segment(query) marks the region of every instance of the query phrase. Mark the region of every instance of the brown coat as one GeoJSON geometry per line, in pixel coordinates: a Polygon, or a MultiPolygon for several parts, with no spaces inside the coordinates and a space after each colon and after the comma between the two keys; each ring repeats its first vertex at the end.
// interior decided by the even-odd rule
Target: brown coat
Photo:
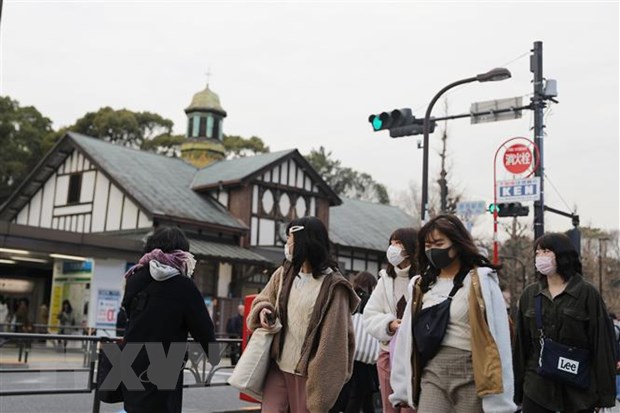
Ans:
{"type": "MultiPolygon", "coordinates": [[[[343,385],[348,381],[352,373],[355,342],[351,314],[359,304],[359,299],[346,279],[338,271],[323,275],[325,279],[321,286],[302,347],[300,359],[295,369],[296,373],[307,378],[306,387],[307,408],[312,413],[325,413],[334,405],[343,385]]],[[[260,326],[259,315],[261,310],[267,308],[273,311],[275,303],[280,277],[284,276],[278,311],[278,315],[283,327],[274,337],[271,350],[272,359],[277,360],[283,347],[287,324],[287,310],[288,297],[295,277],[289,264],[276,270],[268,283],[254,301],[247,320],[248,326],[252,331],[260,326]]]]}

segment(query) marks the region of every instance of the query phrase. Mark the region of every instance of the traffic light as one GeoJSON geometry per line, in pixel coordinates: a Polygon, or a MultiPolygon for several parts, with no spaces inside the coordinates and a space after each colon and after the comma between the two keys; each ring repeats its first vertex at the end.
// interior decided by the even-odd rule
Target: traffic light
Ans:
{"type": "MultiPolygon", "coordinates": [[[[374,131],[389,130],[391,138],[415,135],[423,133],[423,119],[416,119],[410,108],[404,108],[402,109],[396,109],[391,112],[383,112],[379,114],[374,114],[369,116],[369,121],[372,126],[374,131]]],[[[431,119],[429,126],[429,133],[433,132],[435,128],[436,122],[431,119]]]]}
{"type": "MultiPolygon", "coordinates": [[[[515,202],[513,203],[501,203],[495,204],[495,208],[497,208],[498,217],[506,217],[525,216],[529,215],[529,206],[524,206],[519,202],[515,202]]],[[[495,211],[490,209],[493,204],[491,204],[489,208],[490,212],[494,212],[495,211]]]]}
{"type": "Polygon", "coordinates": [[[494,204],[492,203],[488,205],[487,211],[492,214],[495,212],[496,208],[498,209],[498,213],[499,211],[499,204],[494,204]]]}

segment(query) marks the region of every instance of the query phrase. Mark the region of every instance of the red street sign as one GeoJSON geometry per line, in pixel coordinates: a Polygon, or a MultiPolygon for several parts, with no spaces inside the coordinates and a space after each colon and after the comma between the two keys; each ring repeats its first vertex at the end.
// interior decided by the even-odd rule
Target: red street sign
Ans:
{"type": "Polygon", "coordinates": [[[525,172],[532,166],[533,160],[533,156],[531,150],[526,146],[522,144],[514,144],[508,148],[504,154],[503,162],[506,169],[513,174],[519,174],[525,172]]]}

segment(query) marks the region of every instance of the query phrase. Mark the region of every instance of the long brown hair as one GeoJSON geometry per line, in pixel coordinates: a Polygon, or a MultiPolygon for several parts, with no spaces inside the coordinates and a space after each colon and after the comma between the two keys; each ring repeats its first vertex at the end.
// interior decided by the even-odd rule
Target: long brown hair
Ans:
{"type": "Polygon", "coordinates": [[[459,259],[462,267],[488,267],[497,270],[501,268],[501,265],[494,265],[484,256],[480,252],[476,246],[470,234],[460,220],[455,215],[439,215],[432,219],[419,230],[418,237],[418,243],[419,247],[417,257],[418,267],[422,275],[421,287],[423,292],[426,292],[436,281],[440,271],[432,266],[425,253],[425,242],[431,239],[431,234],[435,230],[443,234],[451,241],[459,259]]]}
{"type": "MultiPolygon", "coordinates": [[[[409,227],[406,227],[397,229],[391,234],[388,245],[389,246],[393,240],[401,242],[411,264],[409,272],[409,278],[411,278],[417,273],[416,270],[415,260],[417,231],[413,228],[409,227]]],[[[396,273],[392,264],[388,262],[386,271],[389,276],[396,279],[396,273]]]]}

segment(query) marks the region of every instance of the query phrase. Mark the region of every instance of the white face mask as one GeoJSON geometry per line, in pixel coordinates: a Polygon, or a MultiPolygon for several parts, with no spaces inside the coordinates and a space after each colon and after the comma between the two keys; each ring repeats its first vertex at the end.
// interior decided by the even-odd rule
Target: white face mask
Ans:
{"type": "Polygon", "coordinates": [[[554,255],[547,255],[543,256],[537,256],[535,259],[535,264],[536,268],[541,274],[548,275],[556,272],[557,268],[554,255]]]}
{"type": "Polygon", "coordinates": [[[292,262],[293,256],[291,252],[290,253],[288,244],[285,244],[284,247],[284,254],[287,261],[292,262]]]}
{"type": "Polygon", "coordinates": [[[403,261],[407,258],[402,255],[403,250],[399,247],[392,245],[390,245],[387,250],[386,255],[388,262],[394,266],[397,266],[403,262],[403,261]]]}

